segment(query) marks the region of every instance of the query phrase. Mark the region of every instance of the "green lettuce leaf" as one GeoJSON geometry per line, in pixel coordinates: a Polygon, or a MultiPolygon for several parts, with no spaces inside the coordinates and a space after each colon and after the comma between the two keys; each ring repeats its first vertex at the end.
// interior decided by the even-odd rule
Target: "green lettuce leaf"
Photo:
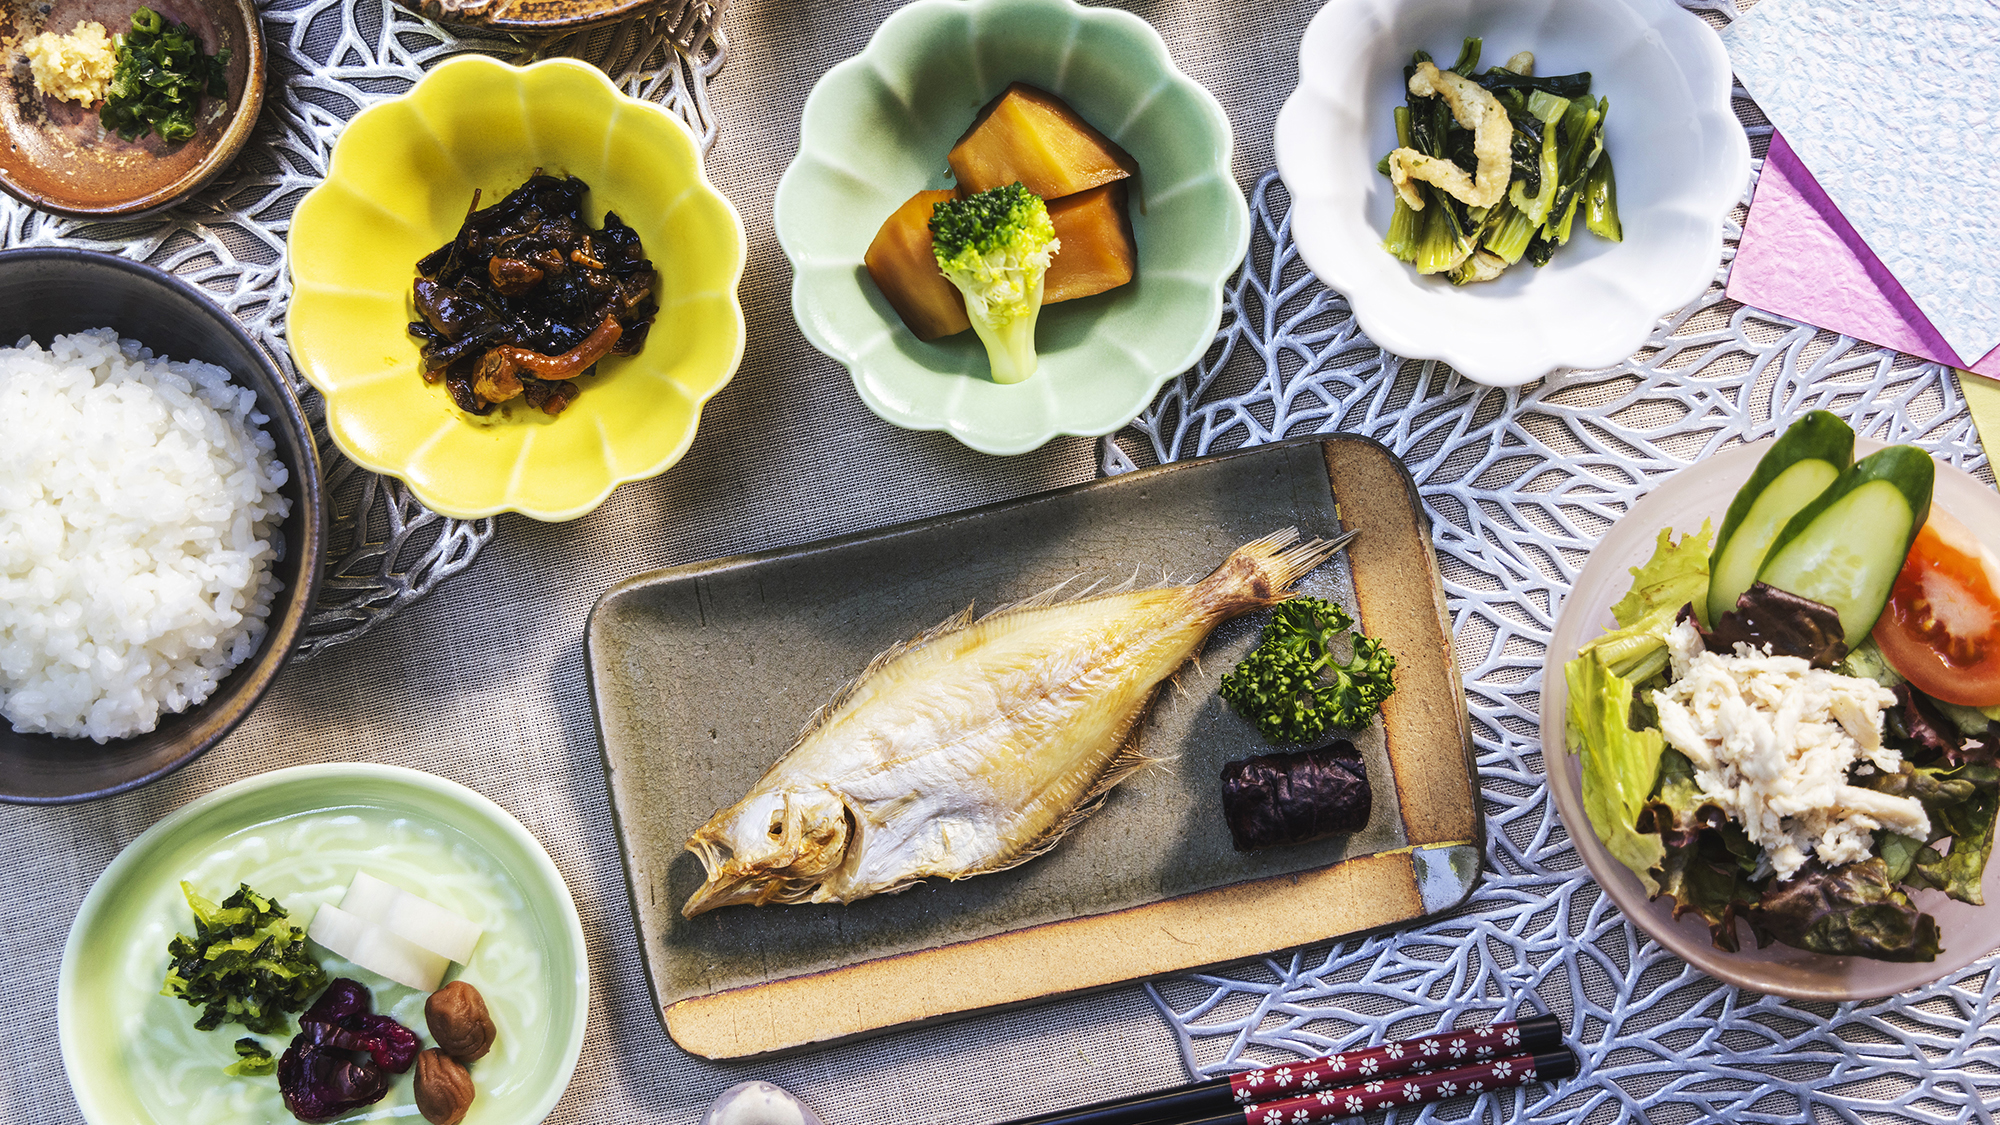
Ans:
{"type": "Polygon", "coordinates": [[[1700,531],[1673,541],[1671,528],[1660,530],[1653,556],[1644,565],[1630,569],[1635,583],[1611,610],[1621,628],[1585,644],[1578,654],[1598,653],[1613,674],[1641,684],[1667,667],[1666,634],[1674,627],[1681,607],[1707,599],[1711,530],[1707,520],[1700,531]]]}
{"type": "Polygon", "coordinates": [[[1905,894],[1890,883],[1884,860],[1875,857],[1829,870],[1815,861],[1808,862],[1789,882],[1774,882],[1764,895],[1752,917],[1753,926],[1784,944],[1828,955],[1857,956],[1892,962],[1935,961],[1939,951],[1939,932],[1934,918],[1917,910],[1905,894]]]}
{"type": "Polygon", "coordinates": [[[1566,737],[1569,750],[1581,757],[1583,803],[1596,834],[1607,849],[1638,876],[1650,896],[1659,894],[1660,884],[1653,873],[1665,856],[1660,834],[1636,831],[1637,818],[1655,785],[1664,743],[1657,729],[1633,731],[1627,722],[1633,705],[1634,683],[1613,674],[1599,655],[1588,652],[1565,665],[1568,694],[1566,737]]]}
{"type": "Polygon", "coordinates": [[[1683,537],[1678,543],[1672,541],[1672,528],[1663,528],[1657,536],[1655,554],[1641,567],[1631,568],[1634,584],[1624,597],[1612,606],[1613,616],[1621,626],[1629,627],[1663,609],[1676,612],[1685,604],[1706,601],[1709,584],[1709,561],[1712,550],[1712,533],[1709,521],[1705,521],[1700,531],[1683,537]]]}
{"type": "Polygon", "coordinates": [[[1924,842],[1893,832],[1883,831],[1878,834],[1875,849],[1877,855],[1884,861],[1889,881],[1898,884],[1906,882],[1919,854],[1928,850],[1924,842]]]}
{"type": "Polygon", "coordinates": [[[1992,847],[1996,809],[2000,811],[2000,768],[1984,764],[1917,766],[1905,760],[1897,773],[1866,778],[1867,787],[1886,793],[1913,797],[1923,804],[1931,822],[1931,833],[1926,841],[1912,841],[1885,831],[1878,834],[1876,852],[1883,858],[1893,882],[1942,890],[1955,899],[1977,905],[1983,905],[1982,876],[1992,847]],[[1952,840],[1947,850],[1935,846],[1945,839],[1952,840]]]}
{"type": "MultiPolygon", "coordinates": [[[[2000,809],[2000,771],[1988,765],[1968,765],[1949,771],[1939,788],[1969,786],[1972,792],[1957,801],[1924,801],[1932,821],[1932,844],[1918,852],[1905,881],[1912,886],[1928,886],[1946,892],[1952,899],[1983,906],[1982,879],[1993,843],[1996,809],[2000,809]],[[1935,845],[1943,836],[1951,839],[1949,850],[1941,852],[1935,845]]],[[[1947,771],[1917,770],[1919,774],[1943,773],[1947,771]]]]}

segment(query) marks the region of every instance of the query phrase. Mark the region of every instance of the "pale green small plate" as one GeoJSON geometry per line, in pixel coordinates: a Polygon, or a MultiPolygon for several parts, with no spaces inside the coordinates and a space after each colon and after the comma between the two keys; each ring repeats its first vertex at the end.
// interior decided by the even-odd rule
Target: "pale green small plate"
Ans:
{"type": "Polygon", "coordinates": [[[1164,382],[1196,364],[1212,343],[1220,321],[1224,286],[1246,254],[1248,209],[1231,171],[1233,139],[1227,118],[1211,93],[1176,69],[1159,35],[1144,20],[1122,11],[1086,8],[1068,0],[916,0],[888,18],[862,53],[834,67],[818,83],[805,105],[798,153],[778,186],[774,217],[777,234],[794,268],[793,308],[804,334],[817,348],[848,366],[863,401],[882,418],[905,428],[946,431],[973,449],[996,454],[1026,453],[1059,434],[1097,435],[1116,431],[1143,410],[1164,382]],[[1129,207],[1139,254],[1136,279],[1118,290],[1045,308],[1037,331],[1040,370],[1014,386],[992,383],[983,348],[971,332],[928,343],[917,340],[867,276],[862,257],[884,218],[917,191],[951,186],[946,154],[984,104],[1016,80],[1049,89],[1129,152],[1141,166],[1129,207]]]}
{"type": "MultiPolygon", "coordinates": [[[[184,878],[217,902],[242,882],[279,899],[302,928],[319,904],[337,902],[358,867],[422,895],[481,924],[485,930],[469,964],[453,967],[447,979],[465,979],[480,989],[500,1030],[491,1053],[470,1067],[476,1093],[465,1125],[533,1125],[547,1116],[568,1084],[581,1050],[588,1004],[588,965],[581,925],[566,885],[541,845],[508,812],[464,786],[419,771],[377,764],[341,763],[279,769],[225,787],[177,810],[143,833],[112,862],[84,900],[65,945],[58,991],[59,1038],[66,1070],[83,1116],[94,1125],[291,1125],[274,1077],[236,1078],[223,1073],[244,1030],[234,1023],[206,1033],[194,1030],[195,1008],[159,993],[173,934],[193,931],[193,918],[178,885],[184,878]]],[[[330,976],[351,976],[372,988],[376,1010],[392,1014],[430,1044],[423,1018],[424,993],[405,989],[313,947],[330,976]]],[[[411,1076],[397,1077],[384,1099],[340,1121],[416,1120],[411,1076]]],[[[297,1030],[295,1019],[284,1036],[259,1037],[277,1055],[297,1030]]]]}

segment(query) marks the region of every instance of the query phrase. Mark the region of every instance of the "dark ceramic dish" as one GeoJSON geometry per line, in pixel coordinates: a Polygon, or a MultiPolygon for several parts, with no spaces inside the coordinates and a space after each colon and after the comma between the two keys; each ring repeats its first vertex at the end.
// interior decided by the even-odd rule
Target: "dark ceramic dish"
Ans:
{"type": "Polygon", "coordinates": [[[325,527],[317,448],[292,390],[264,351],[229,314],[214,304],[193,285],[147,265],[105,254],[64,247],[0,251],[0,344],[10,346],[26,334],[46,345],[54,335],[107,326],[169,358],[198,358],[227,368],[238,382],[252,389],[289,478],[282,491],[292,504],[283,528],[284,556],[274,568],[282,586],[273,603],[267,635],[258,651],[226,677],[207,700],[185,712],[163,716],[154,732],[108,743],[19,733],[0,720],[0,802],[61,803],[109,795],[152,782],[193,759],[227,734],[258,701],[297,645],[320,580],[325,527]]]}
{"type": "Polygon", "coordinates": [[[264,89],[265,47],[253,0],[143,0],[144,6],[195,29],[206,53],[229,49],[227,97],[204,99],[193,138],[171,145],[150,134],[129,142],[100,126],[97,110],[37,93],[22,44],[41,31],[69,34],[80,21],[97,21],[113,36],[127,29],[142,0],[4,0],[0,42],[6,53],[0,79],[0,187],[33,207],[82,218],[134,215],[164,207],[193,193],[232,162],[255,127],[264,89]]]}

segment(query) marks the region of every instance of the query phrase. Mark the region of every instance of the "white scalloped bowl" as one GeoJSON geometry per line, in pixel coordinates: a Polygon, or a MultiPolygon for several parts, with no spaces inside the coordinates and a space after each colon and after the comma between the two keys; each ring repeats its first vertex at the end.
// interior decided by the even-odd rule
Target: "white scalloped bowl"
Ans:
{"type": "Polygon", "coordinates": [[[1084,7],[1069,0],[917,0],[888,17],[862,53],[833,67],[814,88],[802,115],[799,150],[779,185],[774,206],[775,231],[794,269],[793,309],[809,342],[848,368],[862,400],[881,418],[908,429],[944,431],[981,453],[1018,455],[1060,434],[1096,436],[1118,430],[1145,408],[1165,381],[1194,365],[1214,341],[1225,284],[1245,256],[1249,234],[1247,205],[1231,171],[1232,135],[1227,117],[1209,91],[1177,70],[1156,30],[1131,13],[1084,7]],[[1139,257],[1134,281],[1106,293],[1047,307],[1038,322],[1039,371],[1021,384],[993,383],[983,348],[971,332],[930,342],[918,341],[868,277],[862,257],[883,220],[918,190],[952,187],[946,156],[981,107],[1015,80],[1050,89],[1129,152],[1140,165],[1128,206],[1139,257]]]}
{"type": "Polygon", "coordinates": [[[1275,138],[1276,162],[1291,198],[1291,231],[1308,266],[1326,284],[1347,297],[1365,334],[1398,356],[1442,360],[1468,379],[1494,386],[1519,386],[1560,367],[1593,368],[1618,364],[1640,348],[1661,317],[1697,299],[1717,275],[1727,218],[1750,178],[1749,142],[1731,107],[1732,74],[1721,39],[1695,15],[1665,0],[1332,0],[1313,18],[1300,45],[1300,83],[1279,114],[1275,138]],[[1380,248],[1392,211],[1392,188],[1375,166],[1396,144],[1393,109],[1404,102],[1402,70],[1418,47],[1453,59],[1467,34],[1484,37],[1484,67],[1525,49],[1535,52],[1538,74],[1592,72],[1592,94],[1610,98],[1606,145],[1615,158],[1623,243],[1612,243],[1580,229],[1546,267],[1517,266],[1494,282],[1457,287],[1442,277],[1424,277],[1380,248]]]}

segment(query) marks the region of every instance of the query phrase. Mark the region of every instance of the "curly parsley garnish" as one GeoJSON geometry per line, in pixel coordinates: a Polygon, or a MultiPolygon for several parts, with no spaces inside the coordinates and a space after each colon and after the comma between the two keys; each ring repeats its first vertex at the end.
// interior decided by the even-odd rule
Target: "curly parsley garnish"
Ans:
{"type": "Polygon", "coordinates": [[[1330,729],[1354,730],[1366,726],[1395,688],[1392,676],[1397,659],[1378,641],[1354,630],[1348,640],[1349,658],[1343,662],[1335,655],[1342,635],[1353,629],[1353,618],[1338,604],[1303,595],[1278,604],[1262,632],[1260,645],[1220,681],[1219,695],[1234,711],[1255,723],[1268,741],[1277,744],[1314,742],[1330,729]]]}

